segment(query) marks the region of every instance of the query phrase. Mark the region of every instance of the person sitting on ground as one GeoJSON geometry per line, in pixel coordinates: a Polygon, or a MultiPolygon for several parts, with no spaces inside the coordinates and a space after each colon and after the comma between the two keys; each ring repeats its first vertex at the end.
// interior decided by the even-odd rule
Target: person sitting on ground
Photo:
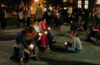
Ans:
{"type": "Polygon", "coordinates": [[[48,27],[48,32],[47,36],[49,41],[49,47],[52,48],[54,44],[53,45],[54,42],[53,35],[50,27],[48,27]]]}
{"type": "Polygon", "coordinates": [[[73,33],[72,40],[72,46],[67,47],[68,43],[66,46],[68,51],[73,52],[80,52],[82,50],[82,46],[79,36],[78,38],[78,34],[75,30],[73,33]]]}
{"type": "Polygon", "coordinates": [[[43,50],[43,52],[48,52],[48,46],[49,48],[48,44],[48,40],[47,35],[48,34],[47,30],[44,30],[44,32],[41,38],[41,46],[43,50]]]}
{"type": "MultiPolygon", "coordinates": [[[[35,30],[33,29],[33,27],[30,26],[29,27],[25,27],[25,29],[18,33],[18,35],[16,36],[16,42],[19,48],[20,62],[21,65],[24,65],[23,62],[25,57],[24,57],[25,55],[24,56],[25,48],[30,51],[30,50],[33,51],[35,57],[37,58],[36,56],[36,51],[35,51],[35,43],[34,43],[34,38],[36,34],[35,30]],[[32,48],[28,46],[32,43],[31,47],[32,46],[32,48]],[[29,42],[29,43],[28,42],[29,42]],[[32,45],[33,45],[33,46],[32,45]]],[[[30,52],[28,54],[30,55],[30,52]]]]}
{"type": "Polygon", "coordinates": [[[100,31],[99,28],[100,30],[100,28],[96,26],[97,27],[92,27],[90,28],[90,32],[87,37],[87,41],[93,41],[93,38],[95,38],[96,33],[100,31]]]}
{"type": "Polygon", "coordinates": [[[91,36],[93,35],[90,36],[90,40],[96,44],[100,44],[100,27],[95,28],[97,29],[93,29],[94,33],[91,33],[95,35],[91,36]]]}
{"type": "Polygon", "coordinates": [[[38,20],[34,20],[34,21],[33,25],[32,25],[34,29],[35,29],[38,34],[40,31],[38,24],[38,20]]]}
{"type": "Polygon", "coordinates": [[[43,32],[41,26],[42,20],[40,18],[37,23],[37,24],[39,28],[40,32],[43,32]]]}

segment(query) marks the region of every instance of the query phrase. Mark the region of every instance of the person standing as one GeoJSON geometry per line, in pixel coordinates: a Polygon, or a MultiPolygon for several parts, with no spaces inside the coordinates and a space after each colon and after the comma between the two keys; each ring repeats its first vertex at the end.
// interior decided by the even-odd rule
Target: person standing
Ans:
{"type": "Polygon", "coordinates": [[[31,16],[31,12],[30,8],[28,8],[27,15],[27,20],[26,24],[27,22],[27,26],[30,26],[31,21],[30,20],[31,16]]]}
{"type": "Polygon", "coordinates": [[[100,25],[100,8],[99,6],[97,16],[96,25],[100,25]]]}
{"type": "Polygon", "coordinates": [[[0,27],[1,25],[0,29],[1,27],[0,32],[3,31],[3,33],[6,26],[6,24],[4,16],[5,16],[3,8],[0,8],[0,27]]]}
{"type": "Polygon", "coordinates": [[[20,28],[22,28],[24,23],[24,13],[22,9],[21,7],[18,13],[19,20],[19,24],[20,28]]]}
{"type": "Polygon", "coordinates": [[[37,19],[41,19],[43,17],[42,12],[42,7],[41,9],[40,5],[39,3],[39,7],[36,8],[36,17],[37,19]]]}

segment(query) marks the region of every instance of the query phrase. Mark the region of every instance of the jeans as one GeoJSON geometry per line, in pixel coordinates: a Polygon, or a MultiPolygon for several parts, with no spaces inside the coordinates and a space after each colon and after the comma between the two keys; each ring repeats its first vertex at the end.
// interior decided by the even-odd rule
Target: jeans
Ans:
{"type": "Polygon", "coordinates": [[[80,50],[76,48],[68,47],[67,50],[71,52],[80,52],[80,50]]]}

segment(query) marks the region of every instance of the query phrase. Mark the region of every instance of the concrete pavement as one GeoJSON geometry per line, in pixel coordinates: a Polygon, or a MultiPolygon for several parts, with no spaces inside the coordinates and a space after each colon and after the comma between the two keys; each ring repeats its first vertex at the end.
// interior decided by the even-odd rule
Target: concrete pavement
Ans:
{"type": "MultiPolygon", "coordinates": [[[[56,65],[54,64],[63,65],[98,65],[96,64],[100,65],[100,46],[95,45],[90,42],[86,42],[82,39],[85,39],[82,37],[86,36],[83,34],[86,32],[82,32],[81,37],[80,35],[83,47],[83,50],[79,53],[69,53],[63,50],[65,49],[64,44],[65,41],[69,41],[69,42],[71,41],[69,37],[70,32],[69,34],[69,32],[64,32],[62,35],[59,28],[60,27],[56,27],[52,30],[54,34],[54,39],[58,42],[55,44],[59,46],[61,50],[57,51],[51,51],[51,53],[39,53],[38,55],[40,58],[41,59],[37,61],[29,59],[31,60],[27,63],[24,65],[56,65]]],[[[4,35],[9,37],[3,38],[4,37],[0,38],[0,65],[20,65],[17,63],[13,62],[9,60],[9,58],[12,54],[14,45],[15,45],[15,37],[18,32],[22,30],[23,29],[8,29],[4,31],[4,35]],[[9,39],[10,38],[12,39],[9,39]]]]}

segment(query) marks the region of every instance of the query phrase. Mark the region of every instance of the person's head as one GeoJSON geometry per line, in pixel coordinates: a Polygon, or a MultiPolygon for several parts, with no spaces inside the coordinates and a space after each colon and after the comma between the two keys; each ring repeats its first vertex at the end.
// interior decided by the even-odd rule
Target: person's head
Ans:
{"type": "Polygon", "coordinates": [[[27,29],[27,33],[31,33],[35,30],[32,26],[28,26],[27,29]]]}
{"type": "Polygon", "coordinates": [[[30,37],[34,37],[33,38],[36,36],[36,32],[34,28],[31,26],[30,25],[27,29],[27,30],[26,34],[30,37]]]}
{"type": "Polygon", "coordinates": [[[42,20],[43,23],[46,23],[46,18],[43,17],[42,20]]]}
{"type": "Polygon", "coordinates": [[[73,31],[73,35],[77,37],[79,36],[77,31],[73,31]]]}
{"type": "Polygon", "coordinates": [[[72,31],[70,36],[72,39],[75,35],[76,36],[78,37],[78,33],[74,30],[75,31],[72,31]]]}
{"type": "Polygon", "coordinates": [[[39,3],[39,8],[41,6],[39,3]]]}
{"type": "Polygon", "coordinates": [[[35,20],[34,21],[33,26],[36,26],[38,21],[37,19],[35,20]]]}

